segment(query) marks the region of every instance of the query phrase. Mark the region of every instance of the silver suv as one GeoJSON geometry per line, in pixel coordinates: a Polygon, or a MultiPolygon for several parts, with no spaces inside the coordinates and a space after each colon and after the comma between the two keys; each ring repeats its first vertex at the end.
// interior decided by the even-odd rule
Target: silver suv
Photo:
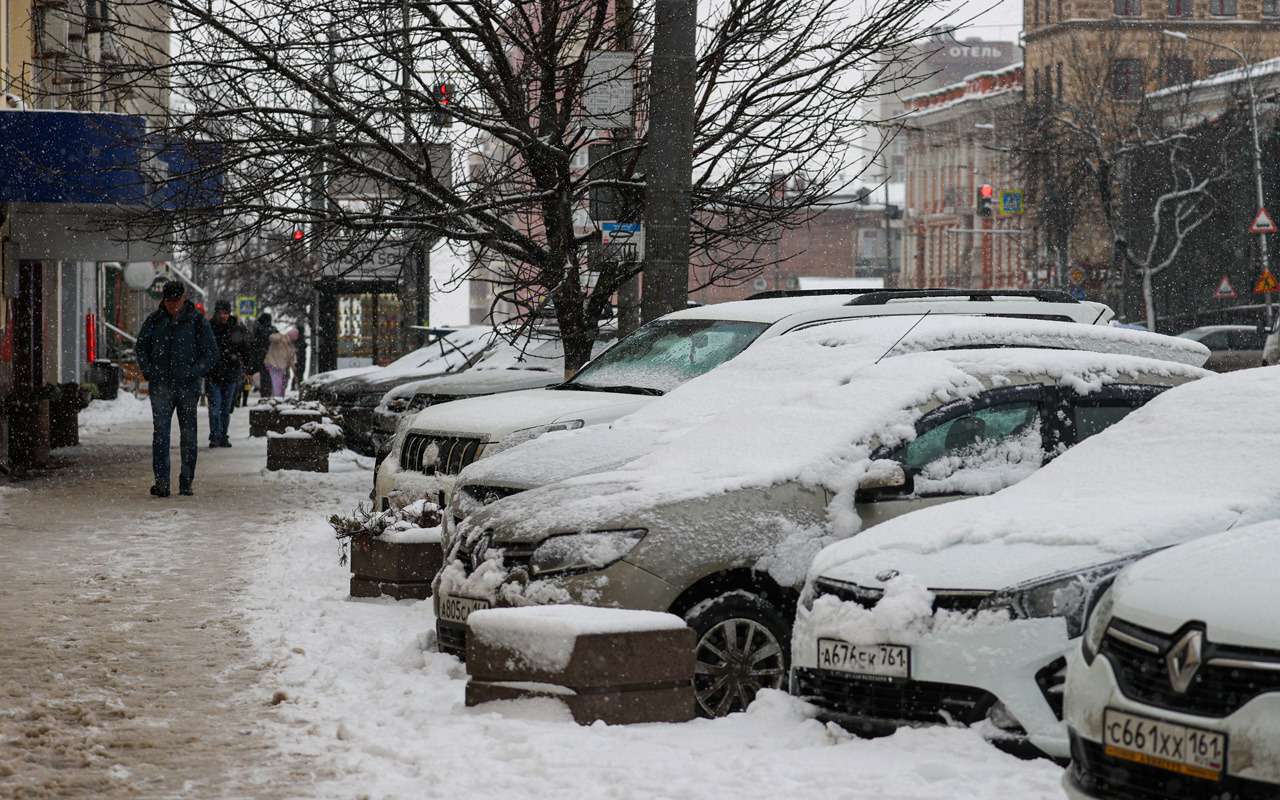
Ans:
{"type": "Polygon", "coordinates": [[[937,318],[902,339],[903,321],[872,319],[838,323],[778,339],[715,370],[611,428],[565,434],[525,445],[530,471],[554,475],[557,463],[600,462],[602,446],[625,451],[602,471],[519,492],[465,483],[478,507],[448,534],[446,565],[436,579],[437,632],[441,650],[464,652],[466,616],[480,607],[564,602],[667,611],[683,616],[698,634],[696,693],[702,713],[715,716],[743,708],[761,687],[780,688],[785,677],[796,596],[812,556],[826,544],[918,508],[997,490],[1025,477],[1054,455],[1112,423],[1166,388],[1199,377],[1208,351],[1186,340],[1112,328],[1014,320],[937,318]],[[1076,428],[1072,409],[1082,404],[1101,409],[1088,431],[1076,428]],[[646,447],[626,453],[627,441],[647,441],[646,447]]]}

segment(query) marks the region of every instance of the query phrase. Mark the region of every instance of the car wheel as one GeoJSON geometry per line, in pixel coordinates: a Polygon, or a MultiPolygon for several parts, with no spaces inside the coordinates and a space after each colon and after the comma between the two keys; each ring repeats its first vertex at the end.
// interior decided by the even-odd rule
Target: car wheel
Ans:
{"type": "Polygon", "coordinates": [[[720,717],[746,708],[760,689],[781,689],[785,680],[790,648],[790,626],[780,611],[763,597],[742,592],[730,592],[698,604],[686,616],[686,621],[696,633],[694,687],[699,713],[708,717],[720,717]]]}

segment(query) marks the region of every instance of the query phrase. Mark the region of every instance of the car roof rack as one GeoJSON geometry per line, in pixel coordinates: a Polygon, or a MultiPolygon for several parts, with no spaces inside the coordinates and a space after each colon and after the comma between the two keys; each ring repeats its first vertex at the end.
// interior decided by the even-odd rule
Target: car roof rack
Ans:
{"type": "Polygon", "coordinates": [[[1013,297],[1036,300],[1042,302],[1066,303],[1077,304],[1077,300],[1067,293],[1059,290],[980,290],[958,289],[904,289],[900,290],[873,290],[860,294],[849,301],[846,305],[852,306],[869,305],[883,305],[892,300],[908,299],[961,298],[976,302],[991,302],[997,297],[1013,297]]]}
{"type": "Polygon", "coordinates": [[[869,291],[894,291],[892,290],[868,289],[804,289],[782,290],[772,290],[760,292],[748,296],[743,300],[756,300],[798,297],[848,295],[854,295],[869,291]]]}

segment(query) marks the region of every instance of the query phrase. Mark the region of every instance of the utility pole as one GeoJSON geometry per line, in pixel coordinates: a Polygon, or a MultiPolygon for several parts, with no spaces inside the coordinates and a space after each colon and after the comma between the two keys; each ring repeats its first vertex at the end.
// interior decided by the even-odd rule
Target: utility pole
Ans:
{"type": "Polygon", "coordinates": [[[889,182],[889,176],[886,171],[884,187],[884,218],[886,265],[885,281],[888,282],[893,271],[893,259],[891,214],[890,207],[889,182]]]}
{"type": "MultiPolygon", "coordinates": [[[[618,290],[618,310],[616,322],[619,336],[625,336],[640,326],[641,279],[638,273],[623,281],[618,290]]],[[[633,0],[615,0],[615,22],[618,50],[632,51],[634,40],[634,11],[633,0]]],[[[631,125],[625,128],[615,128],[612,132],[613,147],[611,157],[621,159],[621,153],[635,143],[634,117],[633,113],[628,115],[631,125]]],[[[618,208],[627,207],[629,203],[617,202],[618,208]]]]}
{"type": "Polygon", "coordinates": [[[696,0],[655,0],[654,49],[650,80],[650,119],[646,158],[647,174],[644,215],[646,250],[641,318],[646,321],[686,307],[688,296],[693,134],[695,123],[694,105],[696,85],[696,0]]]}

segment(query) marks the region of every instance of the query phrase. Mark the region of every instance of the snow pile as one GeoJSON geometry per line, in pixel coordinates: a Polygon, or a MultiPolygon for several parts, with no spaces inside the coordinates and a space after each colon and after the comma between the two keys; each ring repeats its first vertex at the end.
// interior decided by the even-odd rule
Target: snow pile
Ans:
{"type": "Polygon", "coordinates": [[[477,611],[470,615],[467,622],[469,635],[484,643],[510,651],[530,669],[546,672],[559,672],[569,665],[578,638],[589,635],[603,635],[620,633],[677,630],[685,628],[685,622],[675,615],[650,611],[600,608],[576,605],[543,605],[523,608],[500,608],[477,611]]]}
{"type": "Polygon", "coordinates": [[[921,510],[884,523],[851,540],[830,546],[815,559],[812,574],[862,583],[878,570],[892,568],[922,576],[927,569],[929,585],[963,587],[975,582],[973,564],[983,564],[980,588],[1001,588],[1011,582],[1140,553],[1220,531],[1280,517],[1280,492],[1275,488],[1274,457],[1280,450],[1280,415],[1274,414],[1274,398],[1280,395],[1280,367],[1235,371],[1197,381],[1166,392],[1116,425],[1088,439],[1021,482],[993,495],[921,510]]]}
{"type": "Polygon", "coordinates": [[[133,422],[150,418],[151,410],[149,398],[138,398],[127,392],[120,391],[115,400],[93,400],[88,407],[80,411],[78,419],[81,431],[86,432],[108,431],[133,422]]]}
{"type": "Polygon", "coordinates": [[[540,797],[588,797],[603,794],[616,798],[674,798],[704,800],[759,794],[761,787],[774,787],[798,797],[842,794],[912,800],[998,800],[1057,800],[1062,769],[1047,761],[1023,761],[995,750],[975,731],[950,729],[904,730],[883,739],[863,740],[812,719],[812,709],[780,692],[764,691],[746,713],[676,725],[577,726],[558,700],[512,701],[465,708],[466,670],[455,658],[435,652],[431,602],[348,599],[349,572],[332,561],[332,532],[323,515],[348,506],[367,490],[366,475],[289,476],[245,559],[250,583],[244,605],[262,671],[261,702],[268,737],[276,737],[280,748],[320,766],[297,791],[315,798],[468,797],[477,800],[540,797]],[[266,704],[277,690],[289,698],[276,706],[266,704]]]}

